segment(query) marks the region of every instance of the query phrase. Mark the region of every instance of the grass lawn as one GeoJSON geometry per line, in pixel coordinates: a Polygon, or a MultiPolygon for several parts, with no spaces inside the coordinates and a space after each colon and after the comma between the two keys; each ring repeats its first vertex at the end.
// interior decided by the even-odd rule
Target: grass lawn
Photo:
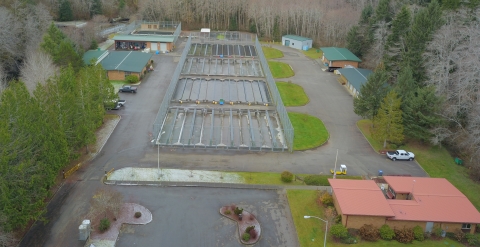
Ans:
{"type": "Polygon", "coordinates": [[[220,40],[226,39],[225,38],[225,36],[221,34],[219,34],[218,36],[217,34],[217,39],[220,40]]]}
{"type": "Polygon", "coordinates": [[[268,61],[269,66],[273,77],[276,78],[286,78],[294,76],[294,72],[290,66],[290,65],[285,63],[273,61],[268,61]]]}
{"type": "Polygon", "coordinates": [[[294,150],[305,150],[320,146],[322,144],[329,139],[329,134],[321,120],[313,116],[306,114],[293,112],[289,112],[288,114],[293,126],[295,131],[294,142],[294,150]]]}
{"type": "MultiPolygon", "coordinates": [[[[224,172],[239,175],[244,178],[246,184],[250,184],[273,185],[303,185],[308,186],[304,182],[299,180],[295,180],[290,183],[285,183],[281,181],[281,173],[267,172],[224,172]]],[[[363,178],[360,176],[337,176],[337,178],[350,179],[355,179],[360,180],[363,178]]],[[[327,180],[327,179],[332,177],[332,175],[320,175],[325,178],[326,183],[325,186],[329,186],[327,180]]],[[[313,174],[293,174],[303,178],[307,176],[313,174]]]]}
{"type": "Polygon", "coordinates": [[[283,102],[285,106],[301,106],[305,105],[309,102],[309,98],[308,97],[305,93],[302,87],[296,84],[287,82],[276,82],[277,87],[281,96],[283,102]]]}
{"type": "Polygon", "coordinates": [[[323,52],[320,50],[317,54],[317,48],[312,48],[307,51],[302,51],[305,55],[313,59],[315,59],[322,58],[323,52]]]}
{"type": "MultiPolygon", "coordinates": [[[[325,227],[325,223],[315,218],[305,219],[302,217],[305,215],[309,215],[324,218],[324,213],[323,208],[317,205],[316,200],[318,193],[317,191],[307,190],[287,190],[287,195],[292,216],[297,233],[299,242],[301,247],[314,247],[323,246],[325,227]]],[[[363,247],[372,246],[386,246],[401,247],[408,246],[395,241],[386,241],[380,240],[376,242],[368,242],[360,240],[356,245],[350,245],[337,243],[327,234],[327,246],[359,246],[363,247]]],[[[424,241],[422,242],[414,241],[413,246],[425,247],[446,246],[464,246],[457,242],[449,239],[444,239],[441,241],[424,241]]]]}
{"type": "Polygon", "coordinates": [[[129,84],[124,81],[118,80],[110,80],[110,82],[114,87],[114,91],[117,92],[123,85],[127,84],[129,84]]]}
{"type": "Polygon", "coordinates": [[[281,51],[277,49],[264,46],[262,46],[262,49],[266,58],[269,59],[280,58],[284,56],[282,51],[281,51]]]}
{"type": "MultiPolygon", "coordinates": [[[[438,146],[423,145],[416,143],[409,143],[406,145],[399,148],[414,152],[417,161],[431,177],[445,178],[464,194],[465,194],[478,210],[480,210],[480,184],[476,183],[468,177],[467,169],[465,167],[456,165],[453,158],[446,149],[438,146]]],[[[372,145],[376,151],[382,149],[382,145],[371,138],[370,129],[370,120],[360,120],[357,124],[360,129],[367,139],[372,145]]]]}

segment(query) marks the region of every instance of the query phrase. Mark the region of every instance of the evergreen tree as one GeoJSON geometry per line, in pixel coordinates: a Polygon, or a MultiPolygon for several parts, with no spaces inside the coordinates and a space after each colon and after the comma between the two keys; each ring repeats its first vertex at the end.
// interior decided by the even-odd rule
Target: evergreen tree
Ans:
{"type": "Polygon", "coordinates": [[[92,2],[92,4],[90,10],[90,16],[93,17],[95,15],[101,15],[103,13],[102,8],[102,4],[101,0],[91,0],[92,2]]]}
{"type": "Polygon", "coordinates": [[[97,39],[92,39],[91,44],[89,48],[91,50],[96,50],[98,48],[98,44],[96,40],[97,39]]]}
{"type": "Polygon", "coordinates": [[[388,75],[384,68],[379,67],[374,73],[370,74],[365,84],[361,86],[360,92],[358,97],[354,98],[354,112],[358,115],[372,120],[376,115],[383,99],[388,91],[388,84],[387,86],[388,75]]]}
{"type": "Polygon", "coordinates": [[[383,142],[383,148],[386,148],[387,144],[387,140],[390,143],[399,143],[403,141],[404,137],[403,132],[401,104],[401,100],[398,96],[396,92],[392,90],[387,94],[382,103],[377,115],[374,117],[372,130],[373,138],[380,142],[383,142]]]}
{"type": "Polygon", "coordinates": [[[51,55],[54,62],[56,64],[63,67],[67,66],[71,64],[76,72],[83,66],[83,61],[81,55],[76,51],[73,43],[52,23],[44,36],[43,41],[40,46],[45,52],[51,55]]]}
{"type": "Polygon", "coordinates": [[[409,29],[411,20],[411,16],[410,11],[407,6],[404,5],[401,10],[396,16],[392,22],[391,33],[387,38],[387,42],[385,46],[385,53],[383,61],[384,61],[385,67],[392,77],[390,78],[393,82],[400,68],[401,58],[401,54],[405,51],[405,47],[404,38],[406,34],[409,29]]]}
{"type": "Polygon", "coordinates": [[[363,54],[363,41],[359,34],[359,27],[357,26],[353,26],[349,31],[347,35],[347,49],[349,49],[352,53],[361,58],[363,54]]]}
{"type": "Polygon", "coordinates": [[[230,18],[229,26],[229,30],[232,31],[238,31],[238,26],[237,19],[236,15],[232,15],[230,18]]]}
{"type": "Polygon", "coordinates": [[[360,19],[360,24],[369,24],[374,11],[372,5],[368,4],[362,11],[360,19]]]}
{"type": "Polygon", "coordinates": [[[438,111],[441,104],[441,99],[436,96],[434,87],[429,86],[421,88],[417,87],[416,89],[404,96],[404,101],[402,102],[403,120],[405,131],[405,135],[410,138],[414,138],[426,142],[430,141],[432,136],[431,129],[442,124],[441,118],[436,114],[438,111]]]}
{"type": "Polygon", "coordinates": [[[414,79],[419,82],[423,82],[426,78],[423,63],[423,59],[422,54],[424,53],[426,45],[431,39],[436,30],[442,26],[444,22],[442,18],[442,11],[439,3],[435,0],[433,0],[428,6],[427,8],[421,9],[415,14],[410,30],[407,34],[405,40],[405,47],[406,51],[402,54],[402,67],[410,67],[413,71],[414,79]]]}
{"type": "Polygon", "coordinates": [[[459,0],[442,0],[442,6],[444,9],[448,9],[455,10],[459,8],[460,6],[461,1],[459,0]]]}
{"type": "Polygon", "coordinates": [[[125,1],[126,0],[119,0],[118,6],[119,10],[123,10],[124,9],[126,4],[125,1]]]}
{"type": "Polygon", "coordinates": [[[397,81],[395,85],[394,89],[402,99],[402,101],[405,101],[405,98],[417,89],[419,86],[414,79],[412,69],[409,67],[405,67],[403,68],[402,68],[397,78],[397,81]]]}
{"type": "Polygon", "coordinates": [[[375,16],[376,22],[384,21],[387,22],[391,22],[392,12],[390,5],[390,0],[380,0],[377,7],[375,11],[375,16]]]}
{"type": "Polygon", "coordinates": [[[72,21],[73,19],[73,13],[70,2],[67,0],[61,0],[59,7],[58,16],[59,16],[58,20],[61,21],[72,21]]]}
{"type": "Polygon", "coordinates": [[[281,39],[281,32],[280,32],[278,16],[276,17],[275,18],[273,29],[273,36],[272,38],[276,41],[281,41],[282,37],[281,39]]]}

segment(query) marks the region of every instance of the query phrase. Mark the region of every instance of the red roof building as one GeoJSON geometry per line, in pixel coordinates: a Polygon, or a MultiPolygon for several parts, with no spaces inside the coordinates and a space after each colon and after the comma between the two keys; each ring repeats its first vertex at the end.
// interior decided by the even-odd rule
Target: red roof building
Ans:
{"type": "Polygon", "coordinates": [[[359,228],[365,224],[372,224],[379,227],[385,224],[395,227],[414,227],[420,225],[426,232],[438,227],[449,233],[459,229],[465,232],[475,233],[476,224],[480,224],[480,213],[467,198],[446,179],[439,178],[384,176],[385,184],[381,185],[383,190],[372,180],[362,180],[328,179],[333,191],[334,203],[338,213],[342,215],[342,224],[348,228],[359,228]]]}

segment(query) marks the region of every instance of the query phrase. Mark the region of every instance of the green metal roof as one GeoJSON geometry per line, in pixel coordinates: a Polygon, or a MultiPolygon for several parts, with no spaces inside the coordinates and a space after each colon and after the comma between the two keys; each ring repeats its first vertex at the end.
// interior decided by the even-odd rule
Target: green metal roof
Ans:
{"type": "Polygon", "coordinates": [[[362,85],[364,85],[367,81],[368,76],[374,72],[372,71],[367,69],[353,68],[345,68],[341,69],[336,70],[346,78],[351,85],[359,92],[362,85]]]}
{"type": "Polygon", "coordinates": [[[109,71],[110,70],[114,70],[140,73],[150,60],[153,54],[149,53],[145,53],[137,51],[111,51],[108,56],[101,61],[101,64],[105,70],[109,71]]]}
{"type": "Polygon", "coordinates": [[[303,41],[312,40],[312,39],[300,36],[294,35],[285,35],[282,37],[287,38],[299,41],[303,41]]]}
{"type": "Polygon", "coordinates": [[[163,42],[165,43],[174,42],[174,36],[172,35],[166,35],[162,36],[158,35],[117,35],[113,37],[113,40],[118,41],[131,41],[150,42],[163,42]]]}
{"type": "Polygon", "coordinates": [[[331,47],[321,47],[323,48],[319,48],[323,51],[324,56],[330,61],[352,61],[361,62],[361,59],[360,59],[352,53],[352,52],[345,48],[331,47]]]}
{"type": "Polygon", "coordinates": [[[86,52],[85,52],[83,56],[84,65],[85,64],[90,65],[92,60],[93,58],[98,64],[99,60],[103,59],[104,56],[108,55],[108,51],[102,50],[90,50],[86,52]]]}

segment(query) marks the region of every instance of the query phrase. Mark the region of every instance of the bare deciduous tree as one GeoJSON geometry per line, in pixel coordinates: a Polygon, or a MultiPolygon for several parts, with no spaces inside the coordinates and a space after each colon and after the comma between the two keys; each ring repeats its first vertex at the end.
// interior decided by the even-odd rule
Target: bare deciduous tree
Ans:
{"type": "Polygon", "coordinates": [[[23,65],[21,69],[21,79],[25,84],[28,90],[32,93],[35,89],[38,84],[46,84],[47,80],[56,75],[59,70],[58,69],[53,62],[52,57],[42,51],[38,50],[34,52],[29,54],[28,54],[23,65]]]}

